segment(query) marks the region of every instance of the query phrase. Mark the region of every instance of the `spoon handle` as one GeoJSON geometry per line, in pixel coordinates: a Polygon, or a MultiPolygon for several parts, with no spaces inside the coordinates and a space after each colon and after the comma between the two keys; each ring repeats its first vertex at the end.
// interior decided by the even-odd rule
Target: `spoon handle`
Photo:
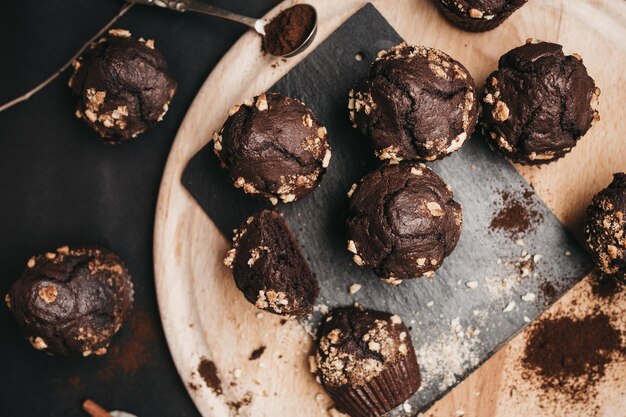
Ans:
{"type": "Polygon", "coordinates": [[[197,12],[230,20],[247,26],[261,33],[263,24],[261,20],[241,15],[221,9],[198,0],[129,0],[132,2],[147,5],[153,5],[180,12],[189,11],[197,12]]]}

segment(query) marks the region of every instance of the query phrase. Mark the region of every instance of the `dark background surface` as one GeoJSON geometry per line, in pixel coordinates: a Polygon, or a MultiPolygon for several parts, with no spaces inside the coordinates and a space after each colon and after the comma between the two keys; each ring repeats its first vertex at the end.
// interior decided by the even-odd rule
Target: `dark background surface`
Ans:
{"type": "MultiPolygon", "coordinates": [[[[68,72],[30,100],[0,114],[0,292],[3,298],[30,256],[67,244],[98,244],[111,248],[124,258],[135,279],[135,308],[131,317],[114,340],[109,354],[103,357],[77,358],[50,357],[30,347],[3,301],[0,307],[0,359],[2,366],[0,385],[0,415],[9,417],[28,416],[83,416],[80,406],[84,398],[91,398],[110,409],[123,409],[141,416],[198,416],[173,365],[159,321],[153,281],[152,246],[154,211],[163,167],[178,127],[197,90],[220,58],[245,30],[240,26],[205,16],[175,13],[155,8],[136,6],[115,26],[129,29],[133,35],[156,39],[156,46],[166,57],[171,72],[180,86],[163,122],[133,142],[117,146],[103,145],[95,133],[74,117],[74,108],[67,85],[68,72]]],[[[55,71],[121,7],[122,2],[115,0],[0,1],[0,104],[23,93],[55,71]]],[[[210,0],[213,4],[259,17],[277,4],[279,0],[210,0]]]]}

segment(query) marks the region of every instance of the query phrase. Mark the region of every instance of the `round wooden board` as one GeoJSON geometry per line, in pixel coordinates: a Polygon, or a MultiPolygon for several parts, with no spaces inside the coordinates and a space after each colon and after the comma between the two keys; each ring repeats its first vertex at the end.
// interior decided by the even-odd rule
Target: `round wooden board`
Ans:
{"type": "MultiPolygon", "coordinates": [[[[203,85],[184,119],[170,153],[162,181],[155,220],[154,254],[157,295],[164,329],[173,358],[183,381],[203,416],[326,416],[330,401],[309,373],[308,356],[313,347],[311,338],[296,321],[282,323],[279,317],[258,311],[243,299],[222,261],[229,243],[181,184],[181,175],[190,158],[203,147],[223,122],[229,107],[270,87],[366,2],[361,0],[307,0],[319,10],[319,31],[315,43],[306,53],[285,62],[260,53],[260,39],[249,31],[228,52],[203,85]],[[261,345],[267,348],[259,360],[249,360],[250,353],[261,345]],[[202,378],[198,365],[204,360],[203,375],[212,374],[219,376],[219,394],[217,378],[202,378]]],[[[531,37],[563,44],[566,52],[581,54],[590,73],[602,89],[600,109],[602,119],[565,159],[541,168],[519,168],[520,172],[535,188],[555,214],[575,233],[579,233],[585,208],[594,193],[607,185],[613,172],[626,170],[626,118],[620,114],[626,102],[626,43],[626,2],[611,0],[532,0],[499,28],[483,34],[473,34],[457,30],[441,18],[430,0],[380,0],[372,2],[398,32],[410,43],[432,46],[443,50],[465,64],[479,85],[496,66],[499,56],[531,37]]],[[[588,416],[588,406],[544,408],[533,386],[521,378],[516,366],[521,356],[525,336],[523,332],[490,360],[432,408],[427,415],[448,416],[462,415],[486,417],[499,416],[588,416]]],[[[599,386],[598,416],[623,416],[626,408],[626,386],[626,366],[614,366],[609,369],[610,378],[599,386]]],[[[596,304],[586,279],[551,309],[582,315],[596,304]],[[577,311],[569,312],[572,300],[577,300],[577,311]]],[[[624,331],[626,299],[623,293],[613,301],[611,311],[617,325],[624,331]]],[[[286,1],[267,15],[272,16],[296,1],[286,1]]]]}

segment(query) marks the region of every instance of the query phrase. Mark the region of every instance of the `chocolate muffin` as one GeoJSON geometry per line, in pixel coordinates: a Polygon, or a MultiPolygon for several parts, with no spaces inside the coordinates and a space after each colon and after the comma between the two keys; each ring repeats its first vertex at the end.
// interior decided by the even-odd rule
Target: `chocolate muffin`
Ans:
{"type": "Polygon", "coordinates": [[[247,219],[235,232],[232,247],[223,263],[231,268],[236,285],[248,301],[258,308],[282,315],[299,317],[311,314],[319,292],[319,284],[303,256],[296,239],[279,213],[272,210],[263,210],[247,219]]]}
{"type": "Polygon", "coordinates": [[[133,283],[126,268],[119,257],[108,250],[90,247],[72,247],[64,246],[52,252],[30,258],[20,277],[13,285],[5,299],[8,306],[13,312],[26,337],[35,348],[51,354],[80,354],[84,356],[105,354],[112,338],[120,328],[133,303],[133,283]]]}
{"type": "Polygon", "coordinates": [[[545,42],[532,41],[510,51],[499,59],[499,68],[488,77],[483,98],[482,126],[490,145],[515,162],[523,164],[545,164],[562,157],[571,150],[599,116],[596,110],[600,93],[593,80],[588,74],[580,56],[576,55],[564,56],[561,45],[545,42]]]}
{"type": "Polygon", "coordinates": [[[176,91],[177,83],[168,73],[165,59],[154,47],[154,40],[133,39],[129,30],[113,29],[108,32],[110,36],[90,45],[83,55],[73,62],[74,72],[69,81],[69,85],[77,102],[76,116],[82,119],[109,143],[117,143],[136,137],[162,120],[176,91]]]}
{"type": "Polygon", "coordinates": [[[316,357],[317,370],[323,386],[330,395],[339,409],[353,417],[369,417],[382,415],[409,399],[419,388],[421,381],[419,368],[409,332],[399,316],[377,311],[348,307],[333,310],[323,325],[316,357]]]}
{"type": "Polygon", "coordinates": [[[626,284],[626,173],[616,173],[610,185],[605,189],[596,194],[587,210],[585,225],[585,239],[587,248],[599,270],[603,273],[614,277],[626,284]]]}
{"type": "Polygon", "coordinates": [[[455,25],[464,30],[474,32],[480,32],[492,30],[498,26],[514,12],[525,4],[528,0],[434,0],[445,18],[455,25]]]}
{"type": "Polygon", "coordinates": [[[228,117],[221,130],[213,135],[215,152],[234,181],[235,187],[243,189],[246,193],[259,195],[267,199],[275,206],[278,202],[288,203],[306,196],[318,186],[329,164],[331,156],[330,146],[327,140],[327,131],[315,114],[302,103],[278,93],[264,93],[230,109],[228,117]]]}
{"type": "Polygon", "coordinates": [[[350,200],[347,218],[348,249],[353,255],[353,260],[357,265],[370,268],[379,276],[392,285],[399,285],[402,280],[423,276],[432,277],[443,261],[454,249],[459,239],[462,225],[462,210],[460,205],[455,201],[450,187],[435,173],[421,163],[408,162],[383,166],[365,176],[358,185],[353,185],[349,193],[350,200]]]}
{"type": "Polygon", "coordinates": [[[418,160],[431,161],[442,158],[459,149],[474,130],[478,114],[477,98],[473,79],[463,65],[437,49],[420,46],[409,46],[403,43],[385,51],[381,51],[372,65],[369,78],[358,82],[350,93],[348,105],[353,126],[371,139],[376,156],[383,160],[418,160]]]}

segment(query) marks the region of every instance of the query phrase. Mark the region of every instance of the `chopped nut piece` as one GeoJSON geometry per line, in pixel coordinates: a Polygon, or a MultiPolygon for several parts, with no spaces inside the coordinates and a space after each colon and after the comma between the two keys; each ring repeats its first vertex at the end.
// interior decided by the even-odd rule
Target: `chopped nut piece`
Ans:
{"type": "Polygon", "coordinates": [[[347,247],[349,251],[355,254],[357,254],[358,253],[356,247],[355,243],[353,240],[349,240],[348,243],[347,247]]]}
{"type": "Polygon", "coordinates": [[[514,301],[510,301],[507,305],[502,311],[506,313],[507,312],[512,312],[516,305],[516,302],[514,301]]]}
{"type": "Polygon", "coordinates": [[[349,293],[351,294],[355,294],[360,290],[362,286],[361,285],[357,283],[353,283],[353,284],[349,286],[349,293]]]}
{"type": "Polygon", "coordinates": [[[49,285],[49,286],[44,287],[39,290],[38,294],[41,299],[48,304],[55,302],[58,294],[58,292],[57,288],[53,285],[49,285]]]}
{"type": "Polygon", "coordinates": [[[445,215],[445,212],[437,202],[428,202],[426,205],[431,214],[435,217],[439,217],[445,215]]]}
{"type": "Polygon", "coordinates": [[[470,17],[475,18],[482,18],[484,14],[483,12],[477,9],[473,8],[469,10],[470,17]]]}
{"type": "Polygon", "coordinates": [[[477,288],[478,284],[478,282],[476,281],[469,281],[465,284],[468,288],[473,289],[477,288]]]}
{"type": "Polygon", "coordinates": [[[492,112],[493,119],[500,122],[506,121],[509,117],[509,109],[505,102],[499,101],[497,101],[494,109],[492,112]]]}
{"type": "Polygon", "coordinates": [[[255,104],[256,108],[260,111],[263,111],[268,110],[269,106],[268,107],[267,97],[265,93],[263,93],[259,95],[255,104]]]}
{"type": "Polygon", "coordinates": [[[239,111],[240,107],[239,105],[235,105],[231,107],[228,112],[228,116],[232,116],[233,115],[239,111]]]}

